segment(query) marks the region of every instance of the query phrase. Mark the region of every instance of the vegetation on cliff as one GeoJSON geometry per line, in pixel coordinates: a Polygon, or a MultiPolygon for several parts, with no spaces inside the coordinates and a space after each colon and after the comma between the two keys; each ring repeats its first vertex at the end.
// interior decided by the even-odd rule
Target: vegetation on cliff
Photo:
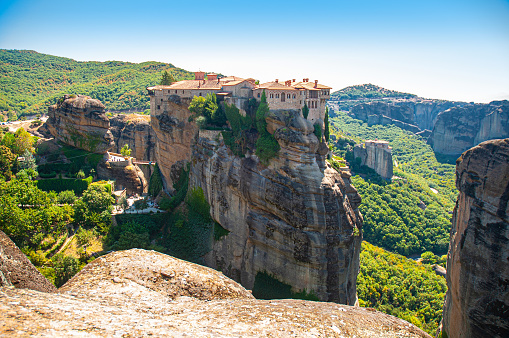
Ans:
{"type": "Polygon", "coordinates": [[[192,73],[186,71],[169,64],[157,62],[146,62],[138,64],[118,61],[94,62],[81,62],[66,58],[53,56],[25,50],[10,50],[0,49],[0,71],[3,75],[0,79],[0,111],[11,112],[11,117],[15,111],[17,116],[40,113],[46,113],[48,106],[55,103],[64,93],[83,94],[98,99],[105,105],[107,110],[117,111],[130,110],[143,111],[150,107],[146,96],[146,87],[159,82],[162,72],[167,71],[174,79],[192,79],[192,73]]]}
{"type": "Polygon", "coordinates": [[[396,254],[391,253],[368,243],[363,241],[360,257],[360,270],[357,280],[357,289],[360,306],[371,307],[406,320],[421,328],[431,334],[435,333],[442,316],[443,301],[447,288],[445,278],[437,275],[433,272],[430,265],[425,265],[396,254]]]}

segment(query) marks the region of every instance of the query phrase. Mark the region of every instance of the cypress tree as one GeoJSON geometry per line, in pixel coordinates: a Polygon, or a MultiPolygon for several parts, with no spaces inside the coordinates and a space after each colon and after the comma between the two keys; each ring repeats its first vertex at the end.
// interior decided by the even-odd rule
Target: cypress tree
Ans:
{"type": "Polygon", "coordinates": [[[162,79],[161,77],[160,85],[170,85],[175,81],[171,74],[170,74],[166,71],[165,70],[162,74],[162,79]]]}
{"type": "Polygon", "coordinates": [[[304,118],[307,119],[309,113],[309,109],[306,103],[305,103],[303,108],[302,109],[302,113],[304,118]]]}

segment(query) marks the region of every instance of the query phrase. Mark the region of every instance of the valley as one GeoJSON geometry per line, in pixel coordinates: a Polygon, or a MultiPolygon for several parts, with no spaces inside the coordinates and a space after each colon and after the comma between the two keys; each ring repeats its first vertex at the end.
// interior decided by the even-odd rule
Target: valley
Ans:
{"type": "Polygon", "coordinates": [[[509,136],[507,101],[481,105],[424,99],[371,85],[353,86],[329,94],[330,87],[311,81],[255,84],[254,80],[200,73],[194,75],[169,64],[153,63],[131,64],[118,62],[86,63],[34,53],[1,50],[0,59],[11,84],[3,89],[0,109],[4,117],[13,119],[48,112],[49,119],[35,132],[45,137],[38,140],[21,129],[14,134],[5,129],[0,136],[2,155],[0,188],[1,228],[52,283],[68,288],[79,279],[70,279],[88,263],[102,261],[102,254],[135,248],[153,250],[214,268],[246,288],[258,299],[296,298],[373,308],[408,321],[432,335],[440,325],[447,280],[435,272],[445,267],[457,207],[458,193],[455,162],[458,149],[454,136],[441,139],[438,152],[438,138],[451,123],[464,140],[463,130],[469,131],[468,148],[489,139],[509,136]],[[124,194],[146,196],[142,203],[157,203],[162,212],[143,215],[122,213],[112,217],[113,204],[125,209],[123,199],[113,200],[112,192],[125,190],[124,194]],[[392,157],[364,154],[377,160],[373,169],[354,152],[362,142],[365,147],[382,144],[392,157]],[[64,76],[60,88],[34,79],[64,76]],[[166,70],[177,80],[168,85],[156,85],[166,70]],[[30,101],[14,83],[24,86],[31,84],[35,91],[30,101]],[[474,112],[453,125],[450,120],[465,111],[474,112]],[[304,109],[295,109],[298,94],[304,98],[304,109]],[[108,152],[118,153],[116,162],[108,160],[108,152]],[[274,99],[282,90],[287,101],[274,99]],[[443,145],[450,143],[453,151],[444,151],[443,145]],[[469,116],[475,116],[475,123],[468,123],[469,116]],[[131,114],[148,110],[150,114],[131,114]],[[21,73],[19,81],[11,79],[21,73]]]}

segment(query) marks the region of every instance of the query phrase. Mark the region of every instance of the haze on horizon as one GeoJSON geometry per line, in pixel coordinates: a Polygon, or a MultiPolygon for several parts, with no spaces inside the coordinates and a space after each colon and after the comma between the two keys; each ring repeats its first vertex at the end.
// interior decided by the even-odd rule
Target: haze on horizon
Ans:
{"type": "Polygon", "coordinates": [[[206,1],[180,2],[155,0],[149,3],[133,1],[90,1],[79,3],[58,0],[47,2],[34,0],[0,1],[0,49],[28,49],[43,53],[72,58],[81,61],[98,61],[115,60],[135,62],[154,61],[167,62],[190,71],[200,70],[254,78],[265,81],[309,78],[331,86],[334,91],[351,85],[368,83],[429,98],[482,102],[509,98],[509,0],[395,1],[362,0],[358,1],[286,1],[278,2],[262,0],[250,3],[227,0],[217,3],[206,1]]]}

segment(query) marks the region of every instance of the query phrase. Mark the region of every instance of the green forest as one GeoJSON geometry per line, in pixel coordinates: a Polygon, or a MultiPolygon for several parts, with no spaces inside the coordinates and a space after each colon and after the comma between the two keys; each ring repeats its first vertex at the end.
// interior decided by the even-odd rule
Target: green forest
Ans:
{"type": "Polygon", "coordinates": [[[104,104],[109,111],[123,111],[128,110],[143,111],[149,108],[149,101],[146,95],[146,87],[158,84],[164,71],[168,72],[175,80],[193,79],[192,73],[167,63],[153,62],[134,63],[117,61],[98,62],[94,61],[82,62],[71,59],[38,53],[34,51],[24,50],[10,50],[0,49],[0,110],[6,118],[13,120],[25,115],[42,114],[47,112],[47,107],[53,104],[65,94],[83,94],[99,100],[104,104]]]}
{"type": "Polygon", "coordinates": [[[400,255],[394,254],[363,241],[360,257],[360,270],[357,281],[357,289],[360,306],[372,307],[385,313],[393,315],[406,320],[434,335],[442,317],[442,310],[443,302],[447,288],[445,278],[437,275],[433,271],[430,264],[422,264],[400,255]]]}

